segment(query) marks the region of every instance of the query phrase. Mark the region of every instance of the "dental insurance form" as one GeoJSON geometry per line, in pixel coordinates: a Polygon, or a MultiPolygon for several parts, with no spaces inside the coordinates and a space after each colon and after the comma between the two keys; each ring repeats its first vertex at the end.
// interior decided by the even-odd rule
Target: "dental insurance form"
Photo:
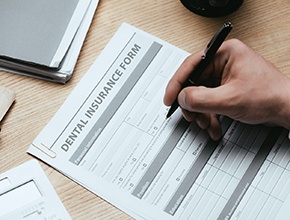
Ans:
{"type": "Polygon", "coordinates": [[[212,141],[205,131],[199,129],[195,124],[186,122],[179,109],[171,118],[165,120],[168,109],[162,101],[167,82],[182,62],[190,54],[151,35],[124,23],[119,29],[89,70],[67,99],[59,110],[30,146],[28,152],[49,164],[64,174],[130,215],[136,219],[273,219],[288,219],[290,200],[290,145],[286,130],[261,126],[250,126],[224,117],[220,118],[223,129],[223,138],[217,142],[212,141]]]}

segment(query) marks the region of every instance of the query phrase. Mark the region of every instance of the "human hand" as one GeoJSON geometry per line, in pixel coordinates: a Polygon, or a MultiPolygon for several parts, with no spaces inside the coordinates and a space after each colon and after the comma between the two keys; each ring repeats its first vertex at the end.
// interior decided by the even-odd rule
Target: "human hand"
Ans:
{"type": "Polygon", "coordinates": [[[201,128],[207,130],[213,140],[218,140],[221,136],[221,128],[218,119],[218,115],[224,115],[239,121],[250,124],[265,124],[282,126],[289,129],[290,125],[290,79],[279,71],[278,69],[250,48],[240,41],[236,39],[232,39],[224,42],[217,52],[213,60],[205,70],[199,82],[202,86],[193,86],[185,88],[180,91],[182,85],[199,62],[202,55],[203,51],[193,54],[186,59],[169,82],[167,86],[164,98],[164,104],[170,106],[178,95],[178,101],[183,113],[185,119],[189,121],[196,121],[201,128]]]}

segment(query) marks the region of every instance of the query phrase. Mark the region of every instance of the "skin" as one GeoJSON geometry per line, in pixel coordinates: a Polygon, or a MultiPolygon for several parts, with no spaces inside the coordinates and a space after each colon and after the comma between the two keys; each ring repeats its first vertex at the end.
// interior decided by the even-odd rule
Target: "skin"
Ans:
{"type": "Polygon", "coordinates": [[[178,96],[178,101],[183,113],[184,118],[189,121],[195,121],[203,129],[207,130],[212,139],[217,140],[221,137],[221,128],[218,119],[218,115],[224,115],[239,121],[250,124],[264,124],[274,126],[281,126],[290,130],[290,78],[283,74],[273,65],[242,42],[236,39],[231,39],[224,42],[216,53],[214,59],[203,73],[199,83],[201,86],[193,86],[185,88],[180,91],[183,83],[197,65],[204,51],[200,51],[187,57],[183,63],[170,80],[165,91],[164,104],[170,106],[178,96]]]}

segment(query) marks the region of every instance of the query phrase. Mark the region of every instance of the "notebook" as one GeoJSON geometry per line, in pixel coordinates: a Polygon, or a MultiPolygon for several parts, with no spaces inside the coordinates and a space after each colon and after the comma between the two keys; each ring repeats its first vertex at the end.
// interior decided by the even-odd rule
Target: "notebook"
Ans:
{"type": "Polygon", "coordinates": [[[99,0],[56,0],[52,1],[40,0],[2,0],[0,3],[0,11],[1,15],[0,26],[1,33],[0,38],[0,67],[7,71],[28,75],[53,81],[65,83],[70,78],[93,15],[99,0]]]}

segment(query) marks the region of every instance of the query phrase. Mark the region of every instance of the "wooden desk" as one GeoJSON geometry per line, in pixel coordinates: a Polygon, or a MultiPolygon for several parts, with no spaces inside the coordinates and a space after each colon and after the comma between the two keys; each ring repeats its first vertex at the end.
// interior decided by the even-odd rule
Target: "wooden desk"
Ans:
{"type": "MultiPolygon", "coordinates": [[[[41,130],[52,117],[85,73],[108,42],[122,22],[126,22],[165,40],[189,52],[194,52],[205,47],[215,31],[226,21],[232,21],[234,28],[229,37],[239,38],[257,51],[279,68],[284,73],[290,75],[290,26],[289,5],[287,0],[276,1],[268,0],[259,1],[251,0],[245,0],[240,9],[231,15],[220,18],[209,18],[201,17],[190,12],[177,0],[146,0],[142,1],[116,0],[101,0],[85,42],[72,79],[65,85],[56,84],[35,79],[4,72],[0,72],[0,84],[15,91],[17,95],[16,101],[1,124],[2,130],[0,134],[0,169],[1,173],[32,158],[26,152],[27,148],[41,130]]],[[[56,191],[73,219],[130,219],[130,217],[45,164],[40,162],[56,191]]]]}

